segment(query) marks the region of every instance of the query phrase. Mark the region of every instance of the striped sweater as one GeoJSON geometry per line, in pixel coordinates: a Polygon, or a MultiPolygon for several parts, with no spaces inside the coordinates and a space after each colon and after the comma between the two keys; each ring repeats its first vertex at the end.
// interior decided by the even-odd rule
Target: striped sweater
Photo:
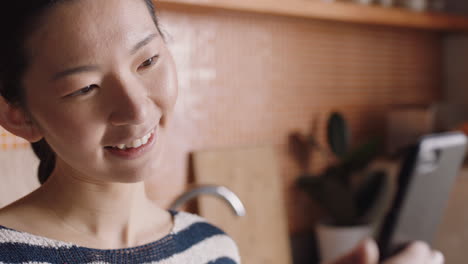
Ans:
{"type": "Polygon", "coordinates": [[[0,226],[0,263],[29,263],[33,264],[64,263],[70,264],[77,263],[102,264],[113,263],[141,263],[164,264],[240,264],[240,259],[235,242],[220,229],[210,224],[200,217],[189,213],[171,211],[174,221],[173,228],[169,234],[161,239],[144,245],[130,248],[105,250],[88,248],[27,233],[0,226]]]}

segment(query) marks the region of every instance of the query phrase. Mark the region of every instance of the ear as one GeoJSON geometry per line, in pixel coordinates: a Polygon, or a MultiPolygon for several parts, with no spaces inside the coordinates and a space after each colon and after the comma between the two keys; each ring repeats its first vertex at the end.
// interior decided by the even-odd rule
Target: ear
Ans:
{"type": "Polygon", "coordinates": [[[24,139],[30,142],[36,142],[42,139],[42,135],[37,127],[25,110],[18,106],[13,105],[8,103],[1,95],[0,98],[0,126],[1,126],[11,133],[24,139]]]}

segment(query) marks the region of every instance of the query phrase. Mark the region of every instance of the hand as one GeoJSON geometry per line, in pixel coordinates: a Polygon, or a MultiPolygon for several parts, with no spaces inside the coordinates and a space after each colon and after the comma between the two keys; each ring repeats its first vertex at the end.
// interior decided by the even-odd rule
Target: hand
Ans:
{"type": "MultiPolygon", "coordinates": [[[[399,254],[387,260],[383,264],[444,264],[444,258],[441,252],[437,251],[431,250],[427,244],[423,242],[415,242],[411,244],[403,251],[399,254]]],[[[379,256],[378,248],[376,244],[373,240],[365,240],[351,252],[335,261],[327,264],[378,264],[379,256]]]]}
{"type": "Polygon", "coordinates": [[[444,256],[440,251],[432,250],[426,243],[422,242],[414,242],[407,247],[403,252],[387,260],[382,264],[403,264],[407,263],[416,264],[444,264],[444,256]]]}

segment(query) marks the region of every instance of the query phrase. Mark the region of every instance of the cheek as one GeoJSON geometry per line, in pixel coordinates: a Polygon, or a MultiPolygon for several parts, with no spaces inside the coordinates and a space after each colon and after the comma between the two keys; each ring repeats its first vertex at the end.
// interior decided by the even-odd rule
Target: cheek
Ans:
{"type": "Polygon", "coordinates": [[[173,60],[171,56],[171,62],[172,60],[171,67],[171,74],[170,78],[171,86],[173,87],[172,96],[172,107],[174,107],[178,97],[178,82],[177,73],[174,61],[173,60]]]}
{"type": "Polygon", "coordinates": [[[178,95],[178,84],[176,71],[174,62],[171,55],[168,53],[163,64],[161,66],[156,77],[157,82],[157,86],[156,88],[157,92],[161,98],[160,102],[163,107],[163,112],[168,113],[172,112],[176,102],[178,95]]]}
{"type": "Polygon", "coordinates": [[[32,110],[34,119],[46,140],[50,143],[52,147],[64,149],[68,148],[73,150],[90,148],[98,143],[99,126],[95,119],[90,118],[93,116],[90,112],[91,107],[79,107],[67,106],[48,102],[35,105],[32,110]]]}

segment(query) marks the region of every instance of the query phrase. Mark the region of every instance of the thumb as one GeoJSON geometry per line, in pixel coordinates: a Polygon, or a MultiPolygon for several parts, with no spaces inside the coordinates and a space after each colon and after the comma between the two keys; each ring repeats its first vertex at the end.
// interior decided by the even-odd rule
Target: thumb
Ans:
{"type": "Polygon", "coordinates": [[[379,255],[378,248],[374,240],[366,239],[359,244],[353,251],[328,264],[378,264],[379,255]]]}

